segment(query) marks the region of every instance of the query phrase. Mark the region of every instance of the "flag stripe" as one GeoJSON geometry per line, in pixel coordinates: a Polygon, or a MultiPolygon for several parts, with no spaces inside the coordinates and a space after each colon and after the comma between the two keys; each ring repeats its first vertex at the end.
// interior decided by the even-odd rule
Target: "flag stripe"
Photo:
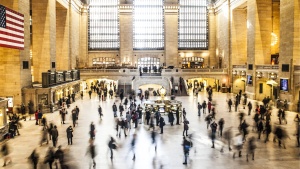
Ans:
{"type": "Polygon", "coordinates": [[[24,47],[24,44],[18,44],[11,42],[4,41],[0,40],[0,44],[9,45],[11,46],[24,47]]]}
{"type": "Polygon", "coordinates": [[[0,41],[0,47],[4,47],[17,49],[22,50],[24,49],[24,46],[21,47],[15,46],[4,44],[3,45],[0,41]]]}
{"type": "Polygon", "coordinates": [[[6,23],[14,25],[19,27],[24,28],[24,24],[21,25],[12,21],[8,20],[6,20],[6,23]]]}
{"type": "Polygon", "coordinates": [[[1,28],[0,29],[0,34],[3,34],[10,35],[15,37],[24,38],[24,34],[22,33],[20,33],[9,30],[1,28]]]}
{"type": "Polygon", "coordinates": [[[19,18],[20,21],[24,21],[24,15],[17,13],[11,12],[13,11],[8,8],[6,8],[6,14],[12,17],[12,18],[16,18],[18,20],[19,18]]]}
{"type": "Polygon", "coordinates": [[[0,37],[0,42],[2,40],[3,41],[10,42],[18,44],[23,45],[24,41],[13,40],[12,38],[8,39],[3,37],[0,37]]]}
{"type": "Polygon", "coordinates": [[[19,33],[23,33],[24,32],[24,28],[20,27],[7,23],[6,26],[7,29],[12,29],[10,28],[15,29],[22,32],[19,33]]]}
{"type": "Polygon", "coordinates": [[[19,21],[15,19],[8,17],[8,14],[6,18],[7,21],[11,21],[21,25],[24,25],[24,22],[23,21],[19,21]]]}
{"type": "Polygon", "coordinates": [[[6,39],[10,39],[15,41],[19,41],[21,43],[25,42],[24,41],[24,39],[22,38],[13,37],[6,35],[2,35],[0,38],[4,38],[2,40],[6,39]]]}

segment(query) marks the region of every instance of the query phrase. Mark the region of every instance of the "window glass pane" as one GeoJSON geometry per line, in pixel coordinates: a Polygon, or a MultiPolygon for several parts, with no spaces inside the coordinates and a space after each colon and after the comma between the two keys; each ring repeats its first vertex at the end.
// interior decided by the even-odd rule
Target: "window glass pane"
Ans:
{"type": "Polygon", "coordinates": [[[208,49],[208,21],[207,4],[207,0],[179,0],[179,4],[180,6],[179,10],[178,23],[178,48],[181,49],[208,49]]]}
{"type": "Polygon", "coordinates": [[[134,22],[133,29],[134,33],[133,34],[133,43],[134,49],[159,50],[165,49],[164,48],[164,10],[163,8],[164,0],[134,0],[134,7],[133,14],[134,19],[133,24],[134,22]]]}
{"type": "Polygon", "coordinates": [[[119,37],[119,29],[118,6],[118,0],[90,0],[89,11],[88,34],[88,40],[89,50],[110,50],[119,49],[120,44],[119,37]]]}

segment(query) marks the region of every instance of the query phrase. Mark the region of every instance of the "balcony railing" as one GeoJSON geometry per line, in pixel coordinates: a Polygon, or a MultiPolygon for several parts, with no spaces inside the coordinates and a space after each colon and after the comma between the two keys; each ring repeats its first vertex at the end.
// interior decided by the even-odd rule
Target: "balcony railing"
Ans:
{"type": "Polygon", "coordinates": [[[256,69],[261,69],[274,70],[278,70],[279,68],[279,66],[277,65],[256,65],[256,69]]]}

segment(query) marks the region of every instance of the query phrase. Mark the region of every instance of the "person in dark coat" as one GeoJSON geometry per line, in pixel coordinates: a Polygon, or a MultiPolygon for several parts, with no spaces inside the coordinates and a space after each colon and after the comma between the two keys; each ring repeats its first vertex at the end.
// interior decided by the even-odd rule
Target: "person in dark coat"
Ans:
{"type": "Polygon", "coordinates": [[[262,120],[259,120],[257,125],[258,139],[260,139],[261,133],[262,133],[264,129],[264,125],[262,120]]]}
{"type": "Polygon", "coordinates": [[[64,164],[64,153],[62,149],[61,150],[61,146],[59,146],[54,155],[55,160],[55,164],[56,168],[58,168],[58,164],[57,164],[59,161],[60,168],[63,168],[64,164]]]}
{"type": "Polygon", "coordinates": [[[173,125],[174,120],[174,116],[173,112],[169,112],[168,114],[168,118],[171,125],[172,127],[173,125]]]}
{"type": "Polygon", "coordinates": [[[147,126],[148,124],[149,126],[150,116],[151,118],[151,113],[149,109],[147,109],[145,113],[146,114],[145,117],[147,126]]]}
{"type": "Polygon", "coordinates": [[[52,169],[52,163],[54,162],[55,156],[54,157],[55,152],[53,147],[49,147],[49,149],[48,149],[44,160],[44,164],[48,163],[49,164],[49,168],[52,169]]]}
{"type": "Polygon", "coordinates": [[[73,124],[73,127],[75,127],[77,119],[77,114],[75,109],[73,109],[72,112],[71,116],[73,124]]]}
{"type": "Polygon", "coordinates": [[[270,122],[266,122],[265,127],[266,138],[265,139],[265,144],[268,140],[269,142],[269,134],[270,134],[272,130],[270,122]]]}
{"type": "Polygon", "coordinates": [[[212,143],[212,147],[210,148],[215,148],[215,143],[214,145],[215,141],[217,129],[217,125],[218,127],[217,122],[216,124],[214,120],[213,123],[210,124],[211,130],[211,135],[212,143]]]}
{"type": "Polygon", "coordinates": [[[90,130],[89,135],[90,133],[90,139],[95,139],[95,126],[93,122],[91,122],[90,126],[90,130]]]}
{"type": "Polygon", "coordinates": [[[183,137],[185,132],[186,134],[186,136],[188,136],[188,132],[189,126],[188,127],[189,121],[187,120],[184,121],[184,126],[183,135],[183,137]]]}
{"type": "Polygon", "coordinates": [[[32,162],[33,166],[34,169],[37,169],[37,167],[39,156],[36,151],[36,150],[35,148],[29,157],[29,160],[32,162]]]}
{"type": "Polygon", "coordinates": [[[219,129],[219,133],[221,137],[222,137],[224,125],[225,122],[223,118],[222,118],[218,121],[219,129]]]}
{"type": "Polygon", "coordinates": [[[159,124],[159,125],[161,129],[161,133],[159,134],[163,134],[163,127],[165,126],[165,122],[163,117],[161,116],[160,115],[159,124]]]}
{"type": "Polygon", "coordinates": [[[179,113],[180,115],[179,110],[179,106],[176,111],[176,125],[180,125],[179,122],[179,113]]]}
{"type": "Polygon", "coordinates": [[[66,130],[68,142],[68,145],[72,145],[73,129],[72,126],[69,126],[66,130]]]}
{"type": "Polygon", "coordinates": [[[99,104],[98,111],[99,114],[101,120],[103,115],[102,113],[102,109],[100,105],[99,104]]]}
{"type": "Polygon", "coordinates": [[[51,131],[53,146],[53,147],[57,147],[56,146],[58,139],[59,134],[58,133],[57,127],[55,124],[53,128],[51,131]]]}
{"type": "Polygon", "coordinates": [[[190,149],[192,146],[193,145],[192,142],[187,140],[186,137],[183,137],[183,143],[182,143],[184,155],[185,156],[183,164],[186,165],[187,165],[187,161],[189,154],[190,149]]]}
{"type": "Polygon", "coordinates": [[[248,109],[248,116],[250,116],[252,108],[252,103],[249,101],[248,105],[247,103],[248,109]]]}
{"type": "Polygon", "coordinates": [[[231,112],[232,103],[233,105],[231,98],[230,100],[229,98],[228,103],[229,112],[231,112]]]}

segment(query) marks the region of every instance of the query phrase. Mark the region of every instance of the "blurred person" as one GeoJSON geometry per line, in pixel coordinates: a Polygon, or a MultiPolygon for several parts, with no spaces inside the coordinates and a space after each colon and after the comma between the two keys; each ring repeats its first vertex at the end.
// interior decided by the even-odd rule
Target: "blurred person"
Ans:
{"type": "Polygon", "coordinates": [[[193,146],[192,142],[187,140],[187,138],[183,136],[183,143],[182,143],[184,155],[184,160],[183,164],[186,165],[187,165],[187,161],[189,154],[189,152],[192,146],[193,146]]]}
{"type": "Polygon", "coordinates": [[[246,129],[250,126],[246,123],[246,120],[244,120],[242,124],[241,122],[240,128],[243,134],[243,141],[247,140],[246,139],[247,134],[248,136],[248,129],[246,129]]]}
{"type": "Polygon", "coordinates": [[[89,164],[89,168],[91,168],[91,163],[92,163],[93,168],[96,168],[96,165],[95,158],[97,155],[96,147],[94,143],[94,140],[90,139],[89,141],[89,145],[86,152],[86,155],[89,155],[91,158],[91,162],[90,161],[89,164]]]}
{"type": "Polygon", "coordinates": [[[201,116],[201,112],[202,106],[199,101],[197,106],[198,110],[198,116],[201,116]]]}
{"type": "Polygon", "coordinates": [[[229,112],[231,112],[231,110],[232,104],[233,104],[231,99],[229,99],[227,105],[228,103],[229,112]]]}
{"type": "Polygon", "coordinates": [[[33,168],[36,169],[37,169],[38,159],[39,161],[39,155],[36,151],[36,149],[34,149],[30,156],[28,158],[32,163],[33,164],[33,168]]]}
{"type": "Polygon", "coordinates": [[[59,165],[61,169],[62,167],[63,169],[64,161],[64,151],[63,151],[61,146],[61,145],[57,147],[59,148],[55,151],[54,155],[55,163],[55,165],[57,169],[59,165]]]}
{"type": "Polygon", "coordinates": [[[2,157],[4,162],[3,167],[5,167],[8,163],[12,163],[12,160],[9,154],[10,154],[10,147],[8,145],[7,140],[4,140],[4,143],[3,141],[1,149],[2,157]]]}
{"type": "Polygon", "coordinates": [[[90,138],[91,139],[95,139],[95,134],[96,130],[95,132],[95,126],[93,122],[91,122],[90,127],[90,132],[89,130],[90,138]]]}
{"type": "Polygon", "coordinates": [[[163,127],[165,126],[165,122],[163,117],[161,115],[159,122],[160,130],[161,128],[161,133],[159,134],[163,134],[163,127]]]}
{"type": "Polygon", "coordinates": [[[187,120],[184,121],[184,126],[183,135],[183,137],[185,133],[186,135],[187,137],[188,135],[189,125],[188,127],[189,121],[187,120]]]}
{"type": "Polygon", "coordinates": [[[180,125],[179,122],[180,112],[179,111],[179,107],[177,107],[176,114],[176,125],[180,125]]]}
{"type": "Polygon", "coordinates": [[[73,129],[72,126],[69,126],[66,130],[68,142],[68,145],[72,145],[73,129]]]}
{"type": "Polygon", "coordinates": [[[77,119],[78,119],[77,116],[77,112],[75,108],[74,108],[71,113],[71,117],[73,125],[73,127],[75,127],[77,119]]]}
{"type": "MultiPolygon", "coordinates": [[[[239,132],[233,139],[234,146],[237,151],[238,151],[239,157],[243,156],[241,154],[241,152],[243,144],[243,138],[241,134],[239,132]]],[[[235,153],[236,155],[235,151],[233,154],[233,158],[235,158],[235,153]]]]}
{"type": "Polygon", "coordinates": [[[205,119],[205,120],[207,123],[207,129],[208,129],[210,124],[212,120],[212,116],[209,114],[208,114],[205,119]]]}
{"type": "Polygon", "coordinates": [[[45,159],[44,160],[44,164],[48,163],[50,169],[52,169],[52,165],[54,161],[55,157],[55,155],[54,157],[55,152],[53,147],[49,147],[49,148],[46,153],[45,159]]]}
{"type": "Polygon", "coordinates": [[[232,127],[229,127],[224,133],[224,138],[223,136],[224,142],[224,143],[220,151],[223,152],[224,145],[225,145],[227,141],[229,151],[233,150],[232,149],[231,146],[232,132],[232,127]]]}
{"type": "Polygon", "coordinates": [[[283,148],[286,149],[285,142],[285,140],[288,136],[285,130],[279,126],[278,125],[275,129],[274,134],[275,135],[274,139],[276,138],[278,141],[278,145],[280,148],[283,144],[283,148]]]}
{"type": "Polygon", "coordinates": [[[256,147],[255,142],[255,138],[253,137],[251,137],[248,142],[248,148],[246,158],[248,163],[248,155],[251,155],[252,153],[252,160],[254,160],[254,156],[256,147]]]}
{"type": "Polygon", "coordinates": [[[100,105],[99,104],[98,111],[100,119],[102,119],[103,114],[102,113],[102,109],[100,105]]]}
{"type": "Polygon", "coordinates": [[[250,116],[252,109],[252,103],[249,101],[247,105],[248,107],[248,116],[250,116]]]}
{"type": "Polygon", "coordinates": [[[65,124],[65,115],[67,114],[67,110],[64,108],[62,108],[59,113],[60,113],[61,117],[61,124],[65,124]]]}
{"type": "Polygon", "coordinates": [[[207,114],[206,113],[207,104],[205,100],[204,100],[202,104],[203,114],[207,114]]]}
{"type": "Polygon", "coordinates": [[[241,125],[243,120],[244,120],[245,113],[241,111],[240,112],[238,115],[239,115],[240,126],[241,125]]]}
{"type": "Polygon", "coordinates": [[[210,114],[212,108],[212,104],[211,101],[208,101],[207,107],[208,109],[208,113],[210,114]]]}
{"type": "Polygon", "coordinates": [[[149,122],[151,117],[151,113],[149,109],[146,109],[145,114],[146,114],[145,117],[147,126],[148,124],[149,126],[149,122]]]}
{"type": "Polygon", "coordinates": [[[223,118],[222,118],[218,121],[219,129],[219,134],[222,138],[223,130],[225,122],[223,118]]]}
{"type": "Polygon", "coordinates": [[[154,130],[151,132],[151,136],[152,146],[154,143],[155,148],[155,152],[157,152],[157,146],[156,135],[157,135],[155,131],[154,130]]]}
{"type": "Polygon", "coordinates": [[[264,132],[266,133],[265,144],[268,140],[269,142],[269,134],[270,134],[272,130],[270,122],[267,121],[265,125],[265,129],[264,132]]]}
{"type": "Polygon", "coordinates": [[[110,157],[112,161],[113,159],[113,150],[116,149],[117,149],[117,145],[115,139],[112,137],[111,137],[109,142],[108,145],[111,155],[110,157]]]}
{"type": "Polygon", "coordinates": [[[237,112],[238,107],[239,103],[238,99],[236,99],[235,102],[235,112],[237,112]]]}
{"type": "Polygon", "coordinates": [[[283,110],[281,116],[282,121],[286,121],[285,122],[287,125],[286,114],[286,110],[283,110]]]}
{"type": "Polygon", "coordinates": [[[210,125],[211,129],[211,135],[212,143],[212,147],[210,148],[215,148],[215,143],[214,145],[215,141],[217,129],[217,125],[218,126],[215,122],[214,120],[210,125]]]}
{"type": "Polygon", "coordinates": [[[149,131],[152,127],[154,132],[155,129],[154,120],[154,113],[152,113],[150,117],[150,124],[148,129],[149,131]]]}
{"type": "Polygon", "coordinates": [[[42,132],[40,144],[41,147],[43,143],[46,142],[48,145],[48,130],[46,129],[44,130],[43,128],[42,132]]]}
{"type": "Polygon", "coordinates": [[[172,111],[171,110],[168,114],[168,118],[171,125],[172,126],[173,126],[174,120],[174,115],[172,111]]]}
{"type": "Polygon", "coordinates": [[[57,128],[57,127],[55,124],[53,128],[51,131],[52,140],[53,144],[53,147],[57,147],[56,146],[58,139],[59,134],[57,128]]]}
{"type": "Polygon", "coordinates": [[[43,125],[43,130],[46,130],[47,128],[47,119],[45,115],[43,115],[41,121],[42,127],[43,125]]]}
{"type": "Polygon", "coordinates": [[[261,135],[261,134],[264,130],[264,127],[263,120],[260,119],[257,125],[258,139],[260,139],[261,135]]]}
{"type": "Polygon", "coordinates": [[[132,160],[135,161],[136,157],[135,153],[135,149],[137,136],[138,135],[134,134],[133,135],[131,142],[131,146],[130,150],[131,152],[132,150],[133,156],[132,160]]]}
{"type": "Polygon", "coordinates": [[[47,129],[49,136],[50,141],[52,138],[52,134],[51,133],[54,126],[53,123],[50,123],[48,127],[47,128],[47,129]]]}
{"type": "Polygon", "coordinates": [[[132,117],[130,113],[128,112],[130,111],[127,111],[126,116],[126,120],[128,129],[131,129],[131,121],[132,117]]]}

